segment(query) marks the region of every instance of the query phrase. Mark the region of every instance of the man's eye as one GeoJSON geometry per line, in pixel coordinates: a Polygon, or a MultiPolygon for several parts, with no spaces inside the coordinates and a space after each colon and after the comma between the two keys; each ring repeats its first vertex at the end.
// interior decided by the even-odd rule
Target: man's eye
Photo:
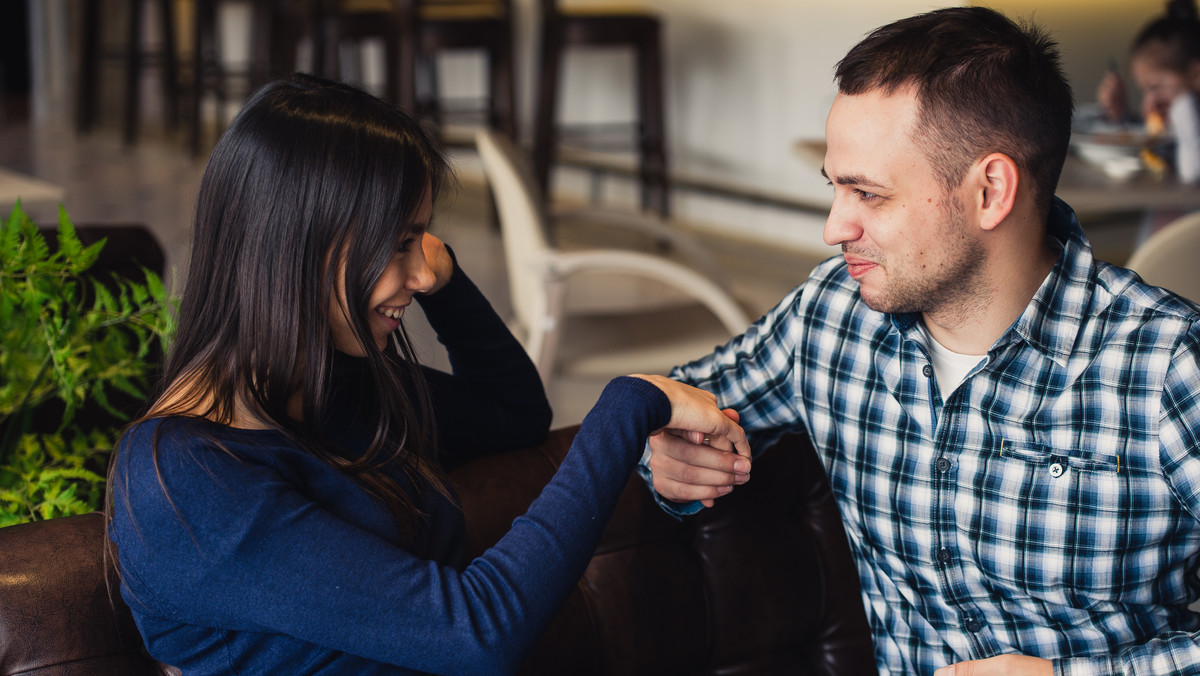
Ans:
{"type": "Polygon", "coordinates": [[[397,251],[401,253],[406,253],[410,251],[415,240],[414,238],[407,238],[399,243],[397,247],[397,251]]]}
{"type": "Polygon", "coordinates": [[[880,196],[876,194],[864,191],[860,189],[854,189],[854,193],[858,196],[861,201],[868,202],[880,199],[880,196]]]}

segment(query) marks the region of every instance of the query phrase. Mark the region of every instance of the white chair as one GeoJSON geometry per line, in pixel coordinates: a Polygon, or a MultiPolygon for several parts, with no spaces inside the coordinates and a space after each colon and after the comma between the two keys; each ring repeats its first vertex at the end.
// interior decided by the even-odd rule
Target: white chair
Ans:
{"type": "Polygon", "coordinates": [[[1181,217],[1165,226],[1150,237],[1134,251],[1125,266],[1135,271],[1148,283],[1163,287],[1196,302],[1200,302],[1200,266],[1196,260],[1200,250],[1200,212],[1195,212],[1181,217]]]}
{"type": "MultiPolygon", "coordinates": [[[[645,234],[660,248],[681,254],[692,264],[687,266],[663,255],[608,247],[566,251],[553,243],[548,210],[528,168],[508,138],[492,130],[479,129],[476,140],[485,173],[497,203],[514,316],[513,328],[547,383],[556,372],[577,375],[603,375],[633,372],[663,372],[673,365],[704,354],[748,326],[750,319],[720,283],[720,272],[710,256],[689,237],[655,220],[632,213],[588,211],[590,223],[602,218],[605,226],[645,234]],[[697,329],[694,318],[682,319],[681,297],[692,307],[702,306],[714,330],[697,329]],[[591,323],[581,331],[573,331],[569,343],[561,341],[563,324],[567,315],[591,323]],[[581,292],[580,283],[597,283],[590,293],[581,292]]],[[[578,212],[560,216],[582,217],[578,212]]]]}

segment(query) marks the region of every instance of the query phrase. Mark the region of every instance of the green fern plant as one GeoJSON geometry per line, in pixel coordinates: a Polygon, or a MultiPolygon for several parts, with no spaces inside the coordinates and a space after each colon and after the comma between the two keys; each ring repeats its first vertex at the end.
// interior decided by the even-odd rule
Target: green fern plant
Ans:
{"type": "Polygon", "coordinates": [[[154,356],[164,350],[172,329],[173,303],[157,275],[144,269],[144,280],[93,278],[89,273],[105,242],[83,246],[65,210],[60,209],[56,246],[53,250],[18,204],[0,228],[0,526],[91,511],[102,505],[106,461],[128,416],[112,402],[115,392],[135,400],[143,399],[155,366],[154,356]],[[85,407],[103,412],[103,424],[85,427],[75,424],[76,413],[85,407]],[[57,419],[50,430],[34,429],[35,412],[50,410],[57,419]]]}

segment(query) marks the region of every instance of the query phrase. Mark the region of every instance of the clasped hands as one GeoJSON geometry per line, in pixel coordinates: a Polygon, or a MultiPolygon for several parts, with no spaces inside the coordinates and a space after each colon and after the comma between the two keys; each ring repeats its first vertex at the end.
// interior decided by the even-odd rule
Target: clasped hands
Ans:
{"type": "Polygon", "coordinates": [[[713,506],[715,498],[728,494],[735,486],[748,482],[751,465],[750,449],[735,410],[718,408],[715,395],[660,376],[636,376],[649,380],[663,391],[672,402],[672,418],[668,426],[650,437],[651,456],[649,460],[655,490],[666,499],[676,502],[699,501],[707,507],[713,506]]]}

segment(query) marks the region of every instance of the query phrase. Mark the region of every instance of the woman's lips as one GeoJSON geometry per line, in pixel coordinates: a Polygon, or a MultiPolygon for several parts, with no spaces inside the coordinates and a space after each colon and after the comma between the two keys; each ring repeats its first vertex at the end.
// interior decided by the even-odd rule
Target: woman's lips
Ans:
{"type": "Polygon", "coordinates": [[[402,306],[382,306],[376,309],[376,314],[390,327],[388,331],[394,331],[399,327],[406,305],[402,306]]]}

